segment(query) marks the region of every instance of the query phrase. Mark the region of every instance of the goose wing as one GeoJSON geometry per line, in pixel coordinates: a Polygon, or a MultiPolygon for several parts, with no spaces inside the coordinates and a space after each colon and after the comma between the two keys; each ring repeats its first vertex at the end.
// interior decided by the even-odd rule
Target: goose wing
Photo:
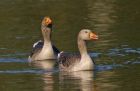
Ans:
{"type": "Polygon", "coordinates": [[[52,46],[53,50],[55,53],[56,54],[60,53],[60,52],[53,44],[52,46]]]}
{"type": "MultiPolygon", "coordinates": [[[[40,40],[38,41],[33,44],[33,48],[30,55],[32,56],[34,53],[40,52],[43,47],[44,43],[42,40],[40,40]]],[[[53,44],[52,46],[53,50],[55,53],[56,54],[58,54],[60,52],[53,44]]]]}
{"type": "Polygon", "coordinates": [[[61,52],[61,53],[58,54],[58,62],[62,69],[63,68],[69,68],[74,66],[75,64],[80,62],[81,56],[77,54],[74,54],[61,52]]]}
{"type": "Polygon", "coordinates": [[[39,50],[40,52],[42,48],[44,44],[45,43],[41,40],[38,41],[33,44],[33,48],[30,55],[31,56],[35,53],[39,52],[39,50]]]}

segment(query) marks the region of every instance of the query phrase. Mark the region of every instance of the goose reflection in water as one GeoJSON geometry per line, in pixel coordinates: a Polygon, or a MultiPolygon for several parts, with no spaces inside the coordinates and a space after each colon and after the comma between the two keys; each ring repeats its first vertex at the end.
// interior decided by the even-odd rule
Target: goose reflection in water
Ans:
{"type": "Polygon", "coordinates": [[[41,60],[39,61],[32,61],[31,64],[36,67],[43,70],[43,74],[41,74],[41,79],[42,79],[44,84],[43,89],[43,91],[54,91],[54,82],[55,84],[54,79],[53,73],[55,72],[56,60],[41,60]]]}
{"type": "Polygon", "coordinates": [[[41,79],[42,79],[44,84],[43,89],[43,91],[53,91],[57,88],[58,91],[60,90],[61,91],[66,91],[67,89],[71,90],[88,91],[97,91],[96,88],[96,86],[94,80],[94,71],[84,71],[68,72],[56,72],[59,71],[55,69],[56,67],[56,62],[51,60],[43,60],[39,61],[36,61],[32,62],[32,65],[37,66],[35,67],[40,68],[46,71],[41,75],[41,79]],[[55,85],[56,84],[58,85],[55,85]]]}
{"type": "Polygon", "coordinates": [[[50,73],[43,74],[42,77],[44,84],[43,91],[54,91],[54,82],[55,84],[53,74],[52,72],[48,72],[50,73]]]}
{"type": "Polygon", "coordinates": [[[63,89],[60,88],[59,90],[62,91],[65,89],[69,88],[70,89],[70,90],[83,91],[96,91],[96,86],[94,82],[94,78],[93,80],[94,75],[93,71],[79,71],[75,72],[60,72],[59,77],[60,82],[58,83],[61,83],[61,86],[59,87],[64,86],[62,87],[63,89]],[[69,87],[74,87],[72,88],[69,87]]]}
{"type": "Polygon", "coordinates": [[[40,68],[44,70],[51,71],[53,71],[54,67],[55,69],[56,64],[56,60],[42,60],[38,61],[32,61],[31,64],[36,67],[40,68]]]}

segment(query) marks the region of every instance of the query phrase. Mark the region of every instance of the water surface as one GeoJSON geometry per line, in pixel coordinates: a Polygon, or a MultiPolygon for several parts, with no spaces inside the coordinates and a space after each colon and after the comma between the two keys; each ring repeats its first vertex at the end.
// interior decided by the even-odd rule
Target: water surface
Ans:
{"type": "Polygon", "coordinates": [[[133,0],[37,0],[39,1],[31,0],[1,0],[0,3],[0,53],[0,87],[1,91],[67,91],[129,91],[140,91],[140,65],[140,30],[140,22],[140,11],[139,0],[131,1],[133,0]],[[55,45],[61,50],[71,52],[78,52],[76,40],[78,32],[82,29],[85,28],[91,29],[99,35],[99,40],[94,42],[92,41],[88,42],[88,47],[89,53],[96,63],[95,71],[85,71],[75,72],[69,73],[59,72],[57,68],[52,70],[47,70],[46,61],[38,62],[33,64],[29,63],[27,59],[31,49],[34,42],[42,38],[40,27],[41,20],[45,15],[51,16],[54,22],[54,26],[52,34],[52,39],[55,45]]]}

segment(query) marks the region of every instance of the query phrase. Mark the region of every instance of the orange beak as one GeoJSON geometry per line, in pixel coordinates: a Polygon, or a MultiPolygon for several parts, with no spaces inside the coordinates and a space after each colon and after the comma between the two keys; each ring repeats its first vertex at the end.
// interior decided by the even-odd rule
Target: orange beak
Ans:
{"type": "Polygon", "coordinates": [[[98,38],[98,34],[97,36],[96,34],[91,32],[90,35],[90,39],[95,40],[99,39],[98,38]]]}
{"type": "Polygon", "coordinates": [[[50,17],[45,17],[44,19],[44,23],[47,25],[52,24],[52,21],[50,17]]]}

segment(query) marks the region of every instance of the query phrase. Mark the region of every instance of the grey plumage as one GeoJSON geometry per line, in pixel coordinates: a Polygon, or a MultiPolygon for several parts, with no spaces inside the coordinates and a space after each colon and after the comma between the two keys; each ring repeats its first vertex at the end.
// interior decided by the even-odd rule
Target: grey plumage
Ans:
{"type": "Polygon", "coordinates": [[[84,29],[80,31],[78,35],[77,41],[78,47],[80,54],[78,55],[79,54],[74,54],[64,53],[62,52],[58,54],[58,62],[60,71],[70,71],[68,72],[73,71],[88,70],[93,70],[94,68],[94,63],[93,61],[87,52],[86,43],[87,40],[94,40],[98,39],[98,36],[90,31],[91,30],[85,29],[84,29]]]}
{"type": "Polygon", "coordinates": [[[70,53],[66,53],[62,52],[64,53],[60,53],[58,59],[59,65],[60,63],[62,67],[63,66],[65,68],[71,68],[71,66],[75,65],[75,64],[80,62],[81,56],[75,53],[75,54],[70,53]]]}

